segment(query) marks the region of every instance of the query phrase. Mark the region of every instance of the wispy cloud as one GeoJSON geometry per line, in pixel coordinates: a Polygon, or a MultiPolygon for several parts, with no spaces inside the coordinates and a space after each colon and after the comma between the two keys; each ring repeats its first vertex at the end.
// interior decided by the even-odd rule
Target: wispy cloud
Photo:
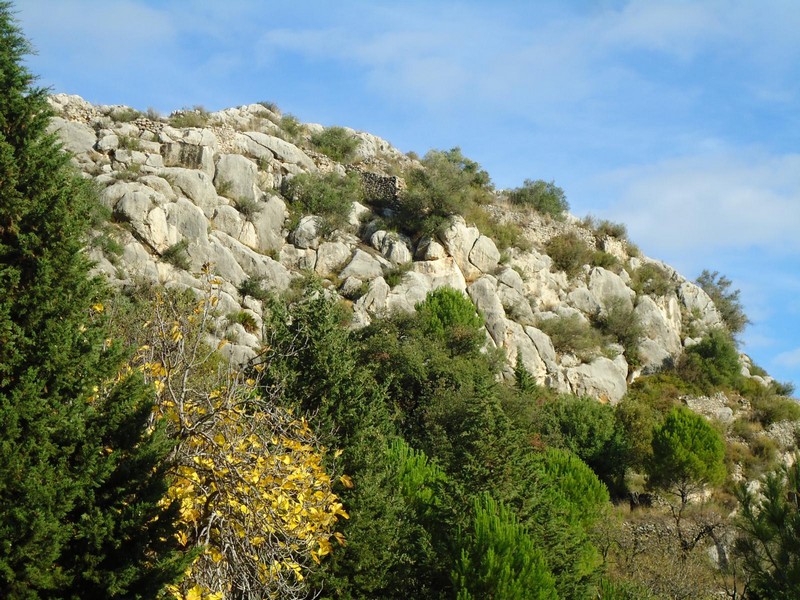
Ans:
{"type": "Polygon", "coordinates": [[[800,368],[800,347],[796,348],[796,349],[782,353],[776,356],[774,362],[780,366],[794,368],[800,368]]]}
{"type": "Polygon", "coordinates": [[[800,252],[800,238],[796,234],[800,226],[800,154],[773,155],[744,151],[666,159],[652,164],[619,170],[605,177],[605,183],[614,189],[619,200],[611,207],[609,213],[626,221],[631,231],[640,239],[644,239],[661,254],[670,254],[724,251],[734,247],[759,247],[779,255],[800,252]]]}

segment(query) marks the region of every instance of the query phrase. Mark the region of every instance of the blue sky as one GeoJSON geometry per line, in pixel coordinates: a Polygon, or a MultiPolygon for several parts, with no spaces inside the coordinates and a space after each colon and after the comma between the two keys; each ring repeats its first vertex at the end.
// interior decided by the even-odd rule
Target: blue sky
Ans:
{"type": "Polygon", "coordinates": [[[626,223],[630,236],[648,255],[664,260],[692,279],[707,267],[731,278],[753,323],[742,336],[743,349],[776,378],[800,385],[800,69],[800,5],[795,1],[507,1],[339,1],[17,0],[18,19],[38,53],[28,65],[54,91],[79,94],[93,103],[122,104],[165,112],[197,104],[211,110],[269,99],[304,121],[348,126],[384,137],[405,152],[458,147],[489,171],[497,187],[516,187],[527,178],[553,180],[566,191],[572,212],[626,223]]]}

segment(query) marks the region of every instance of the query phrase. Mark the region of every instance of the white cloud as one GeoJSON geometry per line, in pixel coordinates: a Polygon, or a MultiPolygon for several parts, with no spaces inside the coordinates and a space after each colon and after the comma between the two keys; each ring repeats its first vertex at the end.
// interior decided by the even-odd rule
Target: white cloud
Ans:
{"type": "Polygon", "coordinates": [[[800,368],[800,348],[796,348],[796,349],[778,354],[774,359],[774,363],[783,367],[792,368],[800,368]]]}
{"type": "Polygon", "coordinates": [[[703,252],[713,253],[733,248],[757,247],[784,255],[800,251],[800,167],[800,154],[766,155],[743,151],[683,157],[621,170],[606,176],[600,185],[606,185],[610,195],[621,199],[608,211],[611,215],[626,222],[635,239],[645,240],[662,255],[670,255],[703,252]]]}

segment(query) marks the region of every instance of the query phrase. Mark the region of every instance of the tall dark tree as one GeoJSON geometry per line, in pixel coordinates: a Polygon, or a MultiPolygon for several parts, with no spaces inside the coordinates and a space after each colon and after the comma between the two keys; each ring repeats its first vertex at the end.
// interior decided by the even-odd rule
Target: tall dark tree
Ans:
{"type": "Polygon", "coordinates": [[[166,488],[164,459],[170,448],[158,430],[148,431],[152,397],[136,376],[117,377],[124,358],[116,345],[105,343],[101,282],[88,276],[91,265],[83,250],[94,200],[92,188],[78,176],[47,127],[51,117],[46,90],[35,86],[35,79],[21,63],[30,48],[13,19],[11,3],[0,1],[0,546],[0,598],[155,597],[162,586],[182,572],[184,561],[173,547],[173,513],[159,504],[166,488]]]}

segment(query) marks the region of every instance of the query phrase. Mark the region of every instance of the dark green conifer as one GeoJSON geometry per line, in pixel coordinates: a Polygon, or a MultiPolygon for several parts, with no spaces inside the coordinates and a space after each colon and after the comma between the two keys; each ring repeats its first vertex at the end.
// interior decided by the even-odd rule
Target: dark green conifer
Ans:
{"type": "Polygon", "coordinates": [[[83,250],[94,201],[92,188],[77,175],[47,127],[51,117],[46,90],[36,87],[34,78],[21,63],[30,48],[13,19],[11,3],[0,1],[0,552],[0,598],[154,598],[164,583],[180,574],[184,562],[171,546],[173,515],[158,505],[166,487],[164,466],[169,447],[159,432],[148,433],[152,397],[138,379],[129,377],[114,381],[123,359],[116,345],[106,343],[101,304],[103,289],[99,280],[88,277],[91,265],[83,250]]]}

